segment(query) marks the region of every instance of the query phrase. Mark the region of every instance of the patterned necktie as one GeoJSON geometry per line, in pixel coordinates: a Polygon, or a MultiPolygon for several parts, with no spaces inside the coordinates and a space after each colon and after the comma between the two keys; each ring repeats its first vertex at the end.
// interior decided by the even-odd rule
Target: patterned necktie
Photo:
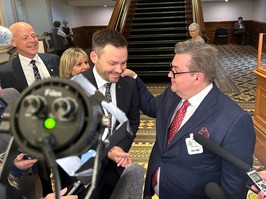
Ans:
{"type": "MultiPolygon", "coordinates": [[[[178,110],[168,130],[168,137],[167,144],[168,146],[171,142],[173,138],[177,132],[182,122],[186,112],[187,108],[190,104],[188,101],[189,100],[185,100],[182,105],[178,110]]],[[[157,178],[159,170],[159,168],[157,168],[152,176],[151,181],[152,187],[155,187],[157,184],[157,178]]]]}
{"type": "MultiPolygon", "coordinates": [[[[104,85],[106,89],[105,96],[108,100],[108,102],[111,102],[112,101],[110,89],[112,83],[107,83],[104,85]]],[[[108,135],[112,134],[111,133],[112,121],[112,117],[111,113],[107,111],[108,115],[109,124],[108,125],[108,135]]]]}
{"type": "Polygon", "coordinates": [[[31,60],[30,62],[33,66],[33,71],[35,78],[35,80],[40,80],[41,78],[39,71],[35,63],[37,62],[35,60],[31,60]]]}
{"type": "Polygon", "coordinates": [[[182,122],[186,112],[187,108],[190,104],[188,101],[189,100],[185,100],[182,105],[178,110],[168,130],[168,137],[167,144],[168,146],[177,132],[182,122]]]}

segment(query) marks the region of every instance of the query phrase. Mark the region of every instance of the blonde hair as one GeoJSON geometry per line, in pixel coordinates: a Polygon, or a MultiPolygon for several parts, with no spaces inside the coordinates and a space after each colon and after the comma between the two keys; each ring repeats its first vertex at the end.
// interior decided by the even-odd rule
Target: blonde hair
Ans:
{"type": "Polygon", "coordinates": [[[74,66],[83,58],[86,58],[88,61],[88,56],[86,52],[81,48],[67,48],[69,49],[65,50],[60,59],[59,72],[60,70],[60,77],[65,78],[69,78],[74,66]]]}

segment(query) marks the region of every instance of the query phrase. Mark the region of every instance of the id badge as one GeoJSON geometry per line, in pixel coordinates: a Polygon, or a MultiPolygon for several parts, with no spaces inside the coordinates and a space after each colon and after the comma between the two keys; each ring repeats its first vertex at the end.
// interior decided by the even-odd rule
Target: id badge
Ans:
{"type": "Polygon", "coordinates": [[[191,133],[189,138],[186,138],[185,140],[187,148],[188,154],[190,155],[199,154],[203,153],[203,149],[202,145],[201,145],[194,140],[193,133],[191,133]]]}

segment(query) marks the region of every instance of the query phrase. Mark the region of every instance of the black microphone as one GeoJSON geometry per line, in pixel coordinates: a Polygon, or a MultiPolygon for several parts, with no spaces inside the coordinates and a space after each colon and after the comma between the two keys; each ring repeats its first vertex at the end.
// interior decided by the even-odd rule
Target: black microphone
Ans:
{"type": "Polygon", "coordinates": [[[114,190],[110,199],[122,199],[129,198],[130,195],[130,198],[142,198],[142,192],[144,181],[144,177],[145,169],[142,167],[136,164],[133,164],[124,170],[114,190]]]}
{"type": "Polygon", "coordinates": [[[210,140],[204,136],[200,134],[194,134],[194,137],[195,141],[202,145],[204,147],[221,157],[226,160],[232,163],[236,166],[240,168],[246,172],[250,170],[251,169],[250,165],[249,165],[243,161],[236,157],[232,154],[221,147],[221,146],[214,142],[210,140]]]}
{"type": "Polygon", "coordinates": [[[224,191],[217,183],[212,182],[208,183],[205,187],[205,192],[207,196],[211,199],[225,199],[224,191]]]}

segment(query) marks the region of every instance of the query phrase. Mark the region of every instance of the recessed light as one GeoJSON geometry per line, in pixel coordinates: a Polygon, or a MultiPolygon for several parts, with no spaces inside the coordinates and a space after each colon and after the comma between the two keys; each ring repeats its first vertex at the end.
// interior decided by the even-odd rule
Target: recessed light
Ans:
{"type": "Polygon", "coordinates": [[[107,7],[106,3],[104,6],[105,7],[107,7]]]}

